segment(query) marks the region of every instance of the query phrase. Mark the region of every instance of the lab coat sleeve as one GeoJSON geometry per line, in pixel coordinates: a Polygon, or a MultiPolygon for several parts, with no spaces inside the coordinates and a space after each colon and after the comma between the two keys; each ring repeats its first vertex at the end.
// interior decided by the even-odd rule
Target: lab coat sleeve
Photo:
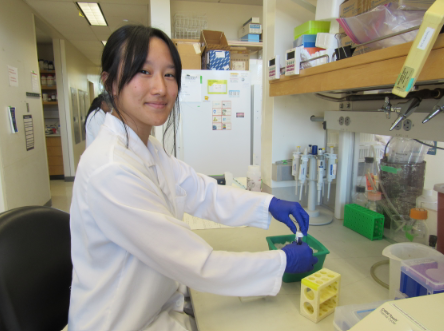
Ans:
{"type": "Polygon", "coordinates": [[[187,225],[173,216],[165,204],[163,196],[158,194],[155,184],[136,170],[127,165],[111,164],[96,170],[89,180],[87,186],[87,202],[93,220],[108,239],[131,254],[128,258],[135,257],[161,274],[197,290],[216,294],[240,296],[269,295],[276,295],[280,289],[282,276],[286,265],[286,255],[281,251],[269,251],[250,253],[242,253],[214,251],[205,241],[189,229],[187,225]],[[116,181],[125,185],[115,185],[116,181]]]}
{"type": "Polygon", "coordinates": [[[192,167],[177,159],[173,158],[177,183],[187,192],[185,212],[200,218],[207,219],[229,226],[242,226],[246,225],[266,229],[268,229],[271,219],[271,215],[268,210],[270,202],[273,196],[269,194],[260,192],[253,192],[223,185],[218,185],[216,180],[205,175],[196,173],[192,167]]]}

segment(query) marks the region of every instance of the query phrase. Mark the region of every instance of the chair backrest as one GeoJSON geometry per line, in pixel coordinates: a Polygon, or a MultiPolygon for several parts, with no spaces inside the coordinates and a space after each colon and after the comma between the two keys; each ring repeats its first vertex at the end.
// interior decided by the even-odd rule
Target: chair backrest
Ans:
{"type": "Polygon", "coordinates": [[[0,330],[11,331],[35,331],[39,330],[52,331],[61,331],[67,323],[72,275],[71,248],[69,221],[69,214],[53,208],[38,206],[29,206],[14,209],[0,214],[0,330]]]}

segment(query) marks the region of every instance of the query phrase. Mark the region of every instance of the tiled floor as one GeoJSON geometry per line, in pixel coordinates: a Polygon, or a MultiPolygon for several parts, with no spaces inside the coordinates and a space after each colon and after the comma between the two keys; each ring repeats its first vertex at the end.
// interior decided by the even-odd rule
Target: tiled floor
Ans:
{"type": "Polygon", "coordinates": [[[50,180],[50,187],[52,203],[52,207],[58,209],[69,212],[72,196],[73,182],[66,182],[63,180],[50,180]]]}

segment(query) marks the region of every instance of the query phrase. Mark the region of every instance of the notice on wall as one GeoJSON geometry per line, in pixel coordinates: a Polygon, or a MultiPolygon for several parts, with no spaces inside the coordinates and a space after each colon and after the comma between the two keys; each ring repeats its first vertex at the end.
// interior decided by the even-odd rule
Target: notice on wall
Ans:
{"type": "Polygon", "coordinates": [[[208,80],[207,93],[210,94],[227,94],[227,80],[208,80]]]}
{"type": "Polygon", "coordinates": [[[37,73],[33,72],[31,72],[31,79],[32,91],[35,92],[40,92],[39,79],[39,77],[37,73]]]}
{"type": "Polygon", "coordinates": [[[9,85],[11,86],[18,87],[18,70],[16,67],[8,66],[8,67],[9,85]]]}
{"type": "Polygon", "coordinates": [[[213,101],[212,106],[212,130],[231,130],[231,101],[213,101]]]}
{"type": "Polygon", "coordinates": [[[201,102],[201,83],[202,77],[198,75],[191,75],[187,74],[182,76],[181,86],[181,90],[179,96],[180,102],[201,102]]]}
{"type": "Polygon", "coordinates": [[[16,119],[16,111],[15,107],[7,107],[7,110],[10,123],[11,131],[13,133],[17,133],[18,131],[16,119]]]}
{"type": "Polygon", "coordinates": [[[26,150],[28,151],[34,149],[34,135],[33,122],[32,115],[23,115],[24,128],[26,145],[26,150]]]}

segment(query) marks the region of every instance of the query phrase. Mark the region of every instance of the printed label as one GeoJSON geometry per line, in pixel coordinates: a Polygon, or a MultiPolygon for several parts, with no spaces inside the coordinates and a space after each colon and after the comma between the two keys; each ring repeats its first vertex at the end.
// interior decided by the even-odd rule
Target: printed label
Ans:
{"type": "Polygon", "coordinates": [[[409,90],[413,84],[409,84],[411,83],[411,79],[413,75],[415,69],[405,66],[404,67],[398,78],[396,82],[395,87],[396,88],[403,91],[409,91],[409,90]]]}
{"type": "Polygon", "coordinates": [[[436,30],[430,27],[427,27],[417,47],[418,49],[425,50],[427,47],[435,31],[436,30]]]}

